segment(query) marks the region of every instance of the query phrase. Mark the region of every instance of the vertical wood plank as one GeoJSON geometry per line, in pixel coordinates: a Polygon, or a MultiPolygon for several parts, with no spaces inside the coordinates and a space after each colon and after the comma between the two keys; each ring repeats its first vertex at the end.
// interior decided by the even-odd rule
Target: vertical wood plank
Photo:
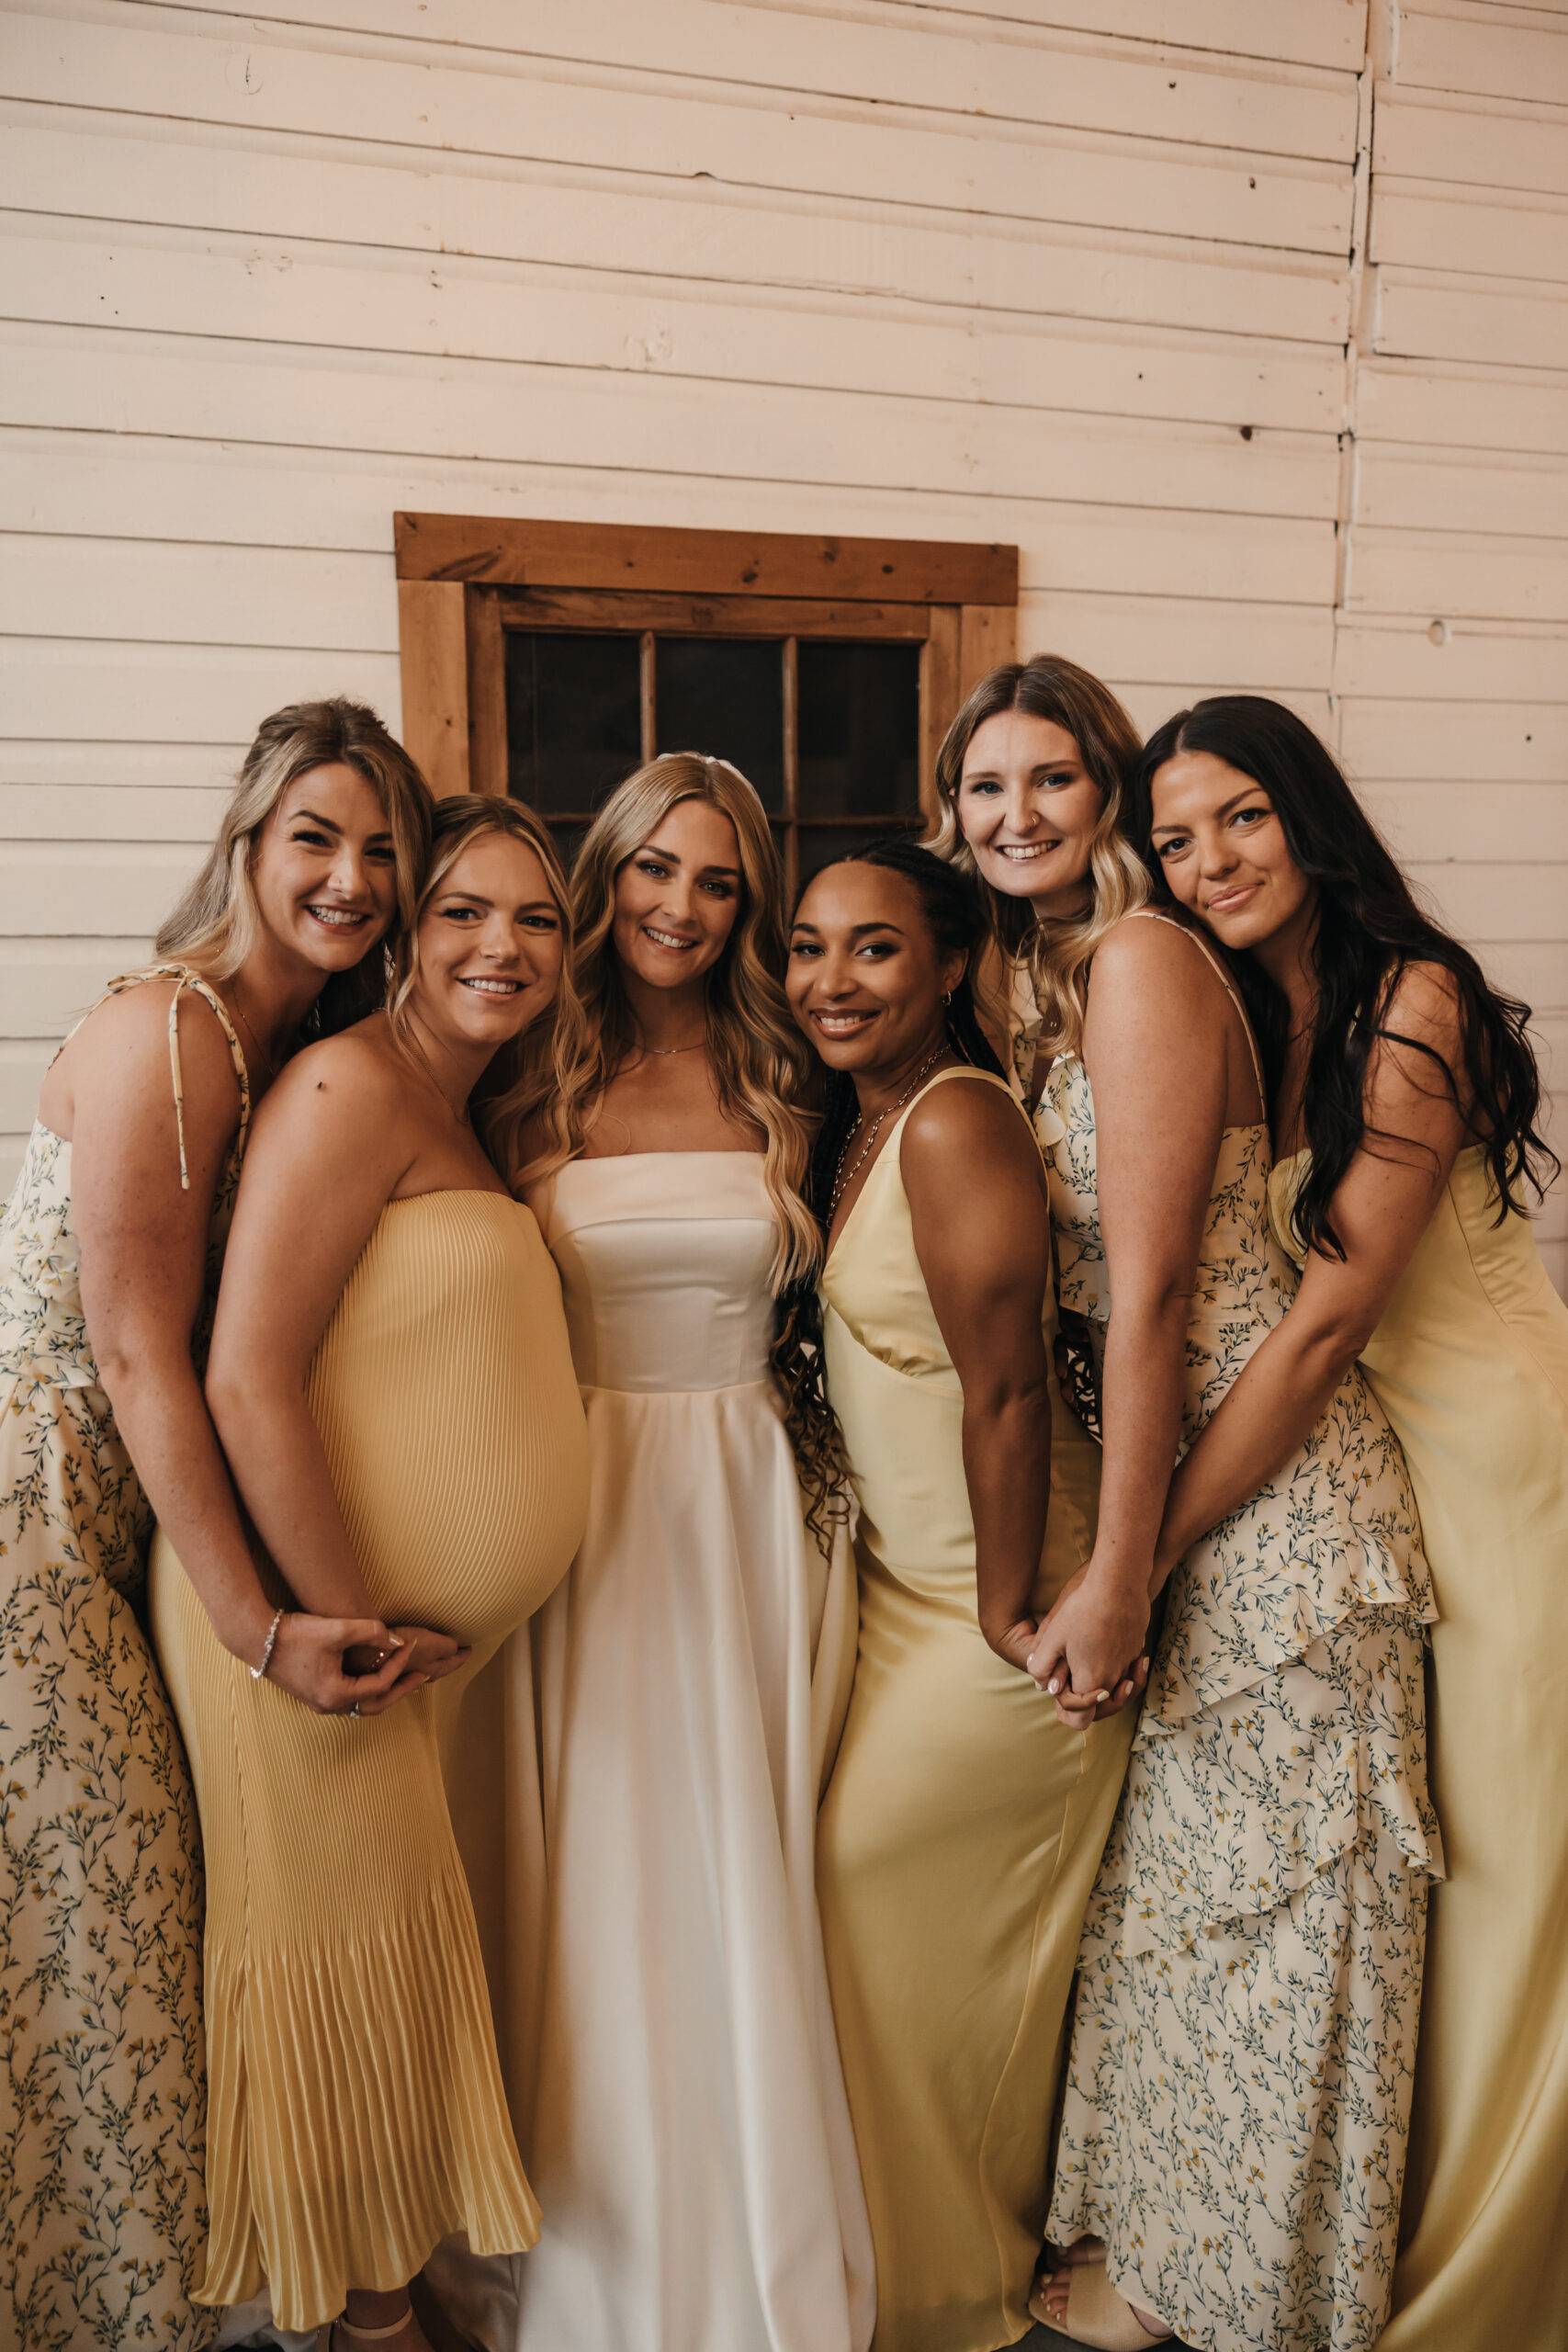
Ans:
{"type": "Polygon", "coordinates": [[[798,881],[798,639],[793,635],[784,639],[782,647],[782,696],[783,726],[784,902],[786,910],[793,910],[798,881]]]}
{"type": "Polygon", "coordinates": [[[965,604],[960,610],[958,701],[962,704],[976,684],[995,667],[1016,661],[1017,615],[1016,605],[989,605],[965,604]]]}
{"type": "Polygon", "coordinates": [[[639,642],[640,745],[642,763],[647,764],[657,756],[657,639],[652,629],[641,632],[639,642]]]}
{"type": "Polygon", "coordinates": [[[468,586],[464,592],[466,602],[468,718],[469,791],[503,797],[508,790],[508,754],[505,704],[504,635],[499,600],[492,592],[468,586]]]}
{"type": "Polygon", "coordinates": [[[930,632],[922,649],[920,673],[920,805],[927,820],[926,834],[934,833],[942,813],[936,783],[936,757],[960,702],[960,606],[932,605],[930,632]]]}
{"type": "Polygon", "coordinates": [[[465,591],[460,583],[402,580],[398,582],[399,623],[403,744],[438,797],[468,790],[468,692],[465,627],[465,591]]]}

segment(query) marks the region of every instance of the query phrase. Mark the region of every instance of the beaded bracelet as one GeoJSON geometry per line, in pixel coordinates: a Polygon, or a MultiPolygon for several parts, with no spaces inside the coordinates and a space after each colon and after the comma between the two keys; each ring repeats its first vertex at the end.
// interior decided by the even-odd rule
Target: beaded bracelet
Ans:
{"type": "Polygon", "coordinates": [[[260,1679],[265,1677],[272,1659],[281,1622],[286,1612],[285,1607],[280,1606],[274,1614],[266,1636],[261,1662],[249,1669],[253,1679],[260,1679]]]}

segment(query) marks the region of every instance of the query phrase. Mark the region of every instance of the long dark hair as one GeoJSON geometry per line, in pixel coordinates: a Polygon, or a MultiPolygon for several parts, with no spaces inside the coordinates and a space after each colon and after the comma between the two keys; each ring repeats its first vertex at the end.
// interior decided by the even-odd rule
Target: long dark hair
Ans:
{"type": "MultiPolygon", "coordinates": [[[[1330,754],[1303,720],[1264,696],[1233,695],[1207,699],[1165,722],[1146,745],[1132,793],[1132,833],[1162,898],[1171,897],[1151,846],[1153,778],[1162,763],[1183,752],[1209,753],[1258,783],[1269,795],[1294,864],[1317,886],[1313,956],[1319,988],[1302,1108],[1312,1168],[1295,1203],[1294,1226],[1302,1246],[1344,1257],[1328,1206],[1356,1152],[1370,1136],[1364,1103],[1367,1064],[1375,1041],[1383,1037],[1427,1057],[1484,1150],[1498,1202],[1496,1222],[1525,1211],[1524,1186],[1540,1195],[1559,1164],[1538,1131],[1542,1087],[1527,1031],[1530,1008],[1488,986],[1474,957],[1419,908],[1403,874],[1330,754]],[[1455,1069],[1431,1046],[1387,1027],[1387,1011],[1407,965],[1433,963],[1449,974],[1458,1001],[1461,1066],[1455,1069]]],[[[1271,1091],[1278,1087],[1287,1028],[1286,999],[1252,955],[1235,959],[1264,1052],[1271,1091]]]]}
{"type": "MultiPolygon", "coordinates": [[[[911,886],[919,903],[922,919],[940,956],[961,952],[966,958],[965,969],[944,1009],[946,1037],[953,1049],[972,1065],[1001,1077],[1001,1067],[977,1019],[972,983],[974,960],[987,935],[987,917],[974,883],[956,867],[903,835],[891,835],[829,865],[863,865],[901,875],[911,886]]],[[[807,1195],[808,1203],[826,1231],[832,1189],[840,1155],[859,1111],[853,1082],[847,1072],[826,1070],[822,1114],[812,1153],[807,1195]]]]}

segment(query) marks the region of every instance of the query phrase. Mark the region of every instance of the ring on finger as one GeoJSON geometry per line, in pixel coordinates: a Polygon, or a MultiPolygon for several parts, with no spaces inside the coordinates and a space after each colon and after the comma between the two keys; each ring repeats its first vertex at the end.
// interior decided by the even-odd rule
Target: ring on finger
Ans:
{"type": "Polygon", "coordinates": [[[355,1701],[347,1712],[349,1718],[356,1720],[362,1720],[362,1711],[359,1702],[355,1701]]]}

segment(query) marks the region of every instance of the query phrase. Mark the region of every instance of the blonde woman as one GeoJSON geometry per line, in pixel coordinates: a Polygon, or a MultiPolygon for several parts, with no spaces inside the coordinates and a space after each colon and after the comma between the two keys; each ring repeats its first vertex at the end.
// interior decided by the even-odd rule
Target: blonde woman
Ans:
{"type": "Polygon", "coordinates": [[[802,1510],[829,1528],[838,1457],[816,1363],[780,1298],[816,1272],[820,1238],[799,1193],[808,1157],[808,1057],[784,1003],[779,864],[758,796],[725,762],[682,752],[660,757],[618,787],[583,841],[572,891],[589,1039],[553,1110],[530,1138],[541,1158],[529,1190],[559,1268],[591,1436],[592,1498],[584,1545],[537,1628],[549,1895],[539,2074],[529,2151],[547,2227],[520,2281],[522,2352],[852,2352],[871,2334],[869,2235],[830,2021],[813,1883],[816,1772],[811,1724],[812,1649],[827,1567],[802,1510]]]}
{"type": "Polygon", "coordinates": [[[586,1446],[556,1276],[531,1214],[511,1197],[485,1147],[549,1080],[564,989],[565,884],[544,831],[513,803],[460,797],[441,803],[414,926],[396,962],[390,1008],[299,1057],[257,1122],[220,1298],[208,1384],[215,1422],[262,1544],[278,1645],[300,1611],[379,1620],[411,1703],[389,1710],[395,1690],[311,1716],[221,1648],[171,1543],[160,1532],[151,1570],[154,1629],[193,1769],[207,1853],[210,2243],[198,2300],[214,2306],[249,2300],[265,2281],[283,2328],[327,2327],[333,2352],[374,2340],[389,2352],[425,2346],[407,2286],[443,2235],[462,2229],[478,2253],[514,2253],[537,2236],[537,2214],[508,2124],[471,1907],[442,1789],[434,1705],[418,1686],[482,1662],[563,1574],[583,1527],[586,1446]],[[470,1109],[476,1086],[527,1034],[522,1062],[487,1112],[470,1109]]]}
{"type": "Polygon", "coordinates": [[[272,1607],[254,1567],[199,1384],[212,1301],[252,1114],[301,1035],[355,1018],[384,987],[383,946],[411,917],[432,815],[423,780],[368,709],[340,700],[283,708],[261,726],[199,878],[157,937],[158,964],[118,978],[55,1057],[0,1238],[0,1544],[7,1577],[0,1617],[0,1771],[6,1792],[0,1852],[0,1928],[7,1965],[0,2064],[0,2338],[51,2352],[89,2343],[150,2343],[192,2352],[216,2332],[216,2316],[193,2305],[204,2240],[199,1852],[186,1760],[140,1619],[151,1512],[155,1510],[183,1548],[213,1644],[240,1673],[264,1662],[281,1705],[299,1714],[388,1695],[395,1667],[356,1686],[343,1671],[346,1646],[388,1641],[377,1611],[360,1607],[288,1624],[267,1650],[272,1607]]]}

